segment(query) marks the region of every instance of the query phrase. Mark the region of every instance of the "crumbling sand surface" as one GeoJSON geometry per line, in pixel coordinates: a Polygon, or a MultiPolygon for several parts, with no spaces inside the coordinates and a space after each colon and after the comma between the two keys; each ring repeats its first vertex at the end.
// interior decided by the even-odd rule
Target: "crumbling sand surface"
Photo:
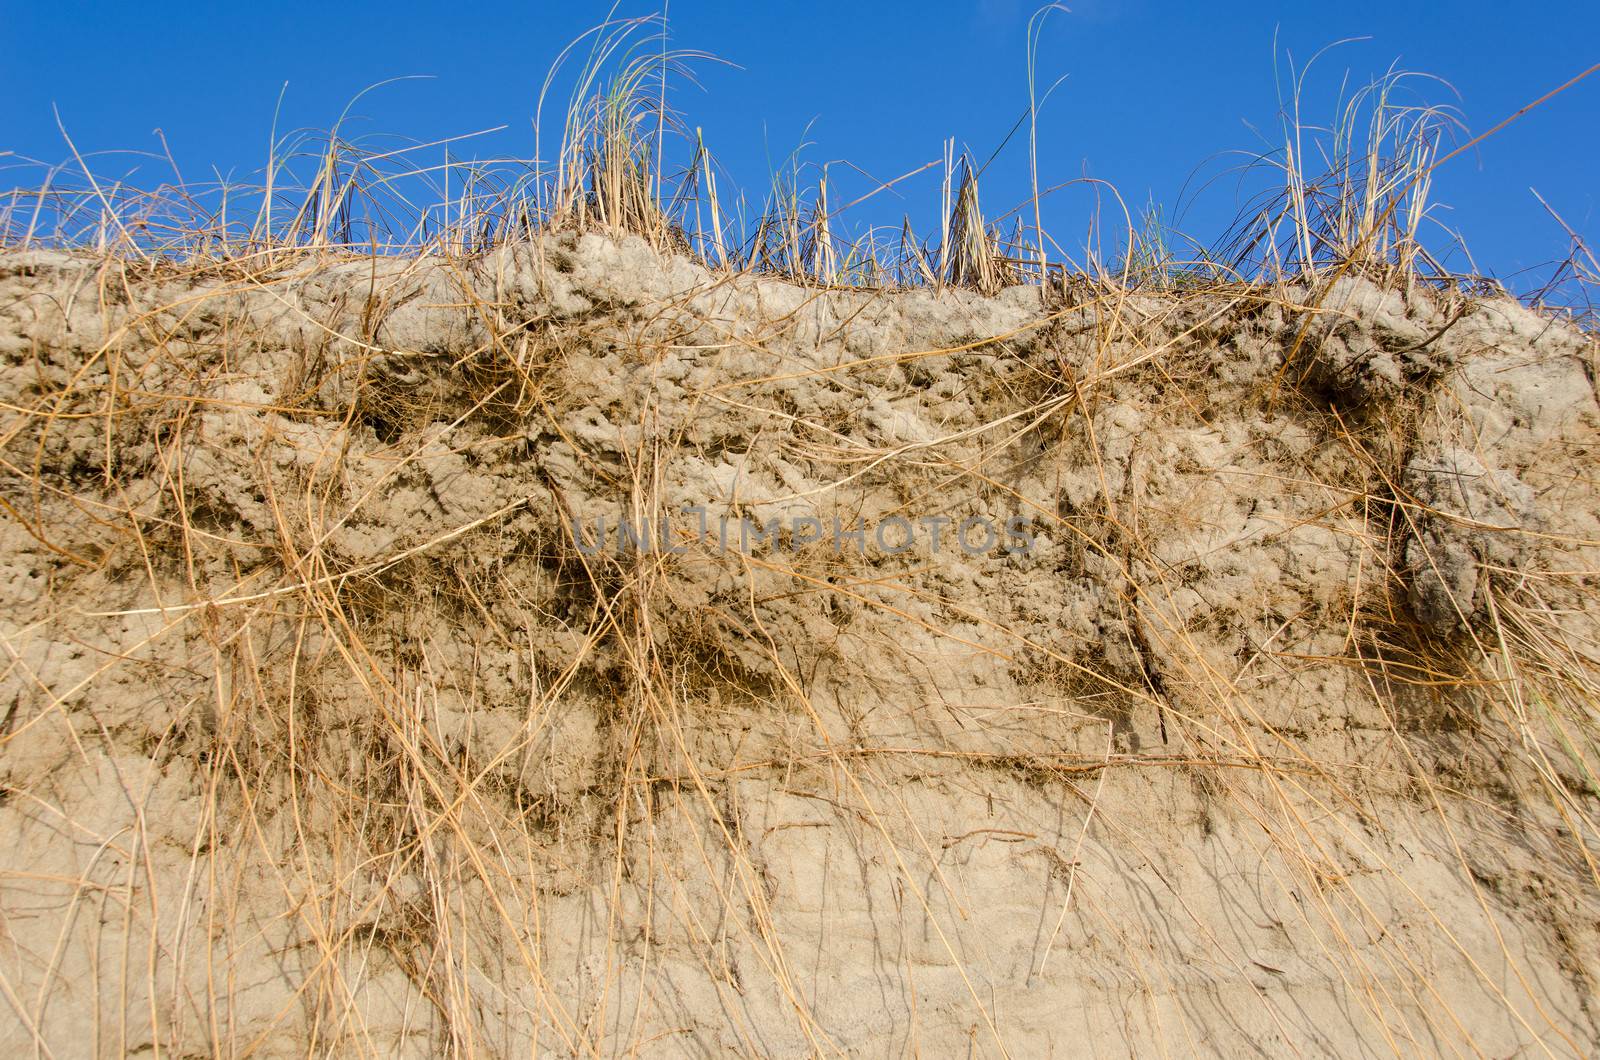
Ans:
{"type": "Polygon", "coordinates": [[[1594,339],[1508,299],[1387,288],[1352,275],[1305,284],[1141,294],[1089,283],[1001,292],[821,290],[708,271],[633,238],[557,235],[473,260],[290,257],[201,268],[50,252],[0,255],[0,850],[0,1049],[7,1055],[806,1055],[1593,1054],[1600,1046],[1600,790],[1596,786],[1600,444],[1594,339]],[[934,547],[927,532],[942,517],[1031,524],[1032,549],[934,547]],[[645,550],[581,540],[583,529],[662,519],[645,550]],[[847,534],[899,518],[919,531],[903,551],[847,534]],[[741,520],[785,528],[744,552],[716,535],[741,520]]]}

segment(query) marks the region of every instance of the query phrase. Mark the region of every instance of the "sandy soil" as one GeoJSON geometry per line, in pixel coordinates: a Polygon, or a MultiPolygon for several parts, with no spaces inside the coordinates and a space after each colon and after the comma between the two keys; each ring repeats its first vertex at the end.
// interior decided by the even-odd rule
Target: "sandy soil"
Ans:
{"type": "Polygon", "coordinates": [[[1154,295],[1107,289],[833,292],[709,272],[630,240],[558,236],[470,263],[363,259],[181,270],[50,253],[0,255],[0,1046],[7,1055],[581,1054],[586,1055],[1585,1055],[1600,1051],[1597,727],[1600,426],[1594,339],[1508,300],[1385,290],[1367,281],[1154,295]],[[933,545],[964,523],[1002,529],[995,549],[933,545]],[[782,529],[743,552],[718,533],[743,521],[782,529]],[[614,546],[623,520],[647,540],[653,549],[614,546]],[[1011,518],[1033,547],[1005,548],[1011,518]]]}

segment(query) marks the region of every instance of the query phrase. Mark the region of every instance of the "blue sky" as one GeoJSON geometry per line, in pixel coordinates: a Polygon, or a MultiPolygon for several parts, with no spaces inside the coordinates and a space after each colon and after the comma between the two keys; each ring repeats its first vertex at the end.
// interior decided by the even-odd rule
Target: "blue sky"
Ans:
{"type": "MultiPolygon", "coordinates": [[[[535,98],[551,61],[567,42],[605,16],[607,4],[408,5],[403,3],[31,3],[2,0],[9,54],[0,66],[0,150],[54,163],[68,155],[51,106],[97,170],[152,185],[171,176],[166,163],[110,151],[161,151],[160,128],[185,178],[209,179],[211,166],[245,180],[263,164],[274,108],[287,81],[280,127],[329,126],[357,91],[390,77],[430,75],[384,87],[360,101],[361,128],[425,141],[504,124],[502,133],[456,145],[458,155],[530,155],[535,98]]],[[[1441,8],[1351,0],[1339,4],[1157,3],[1152,0],[1067,0],[1072,13],[1052,16],[1040,43],[1041,77],[1068,76],[1044,110],[1039,135],[1042,184],[1089,175],[1114,183],[1131,206],[1160,201],[1179,227],[1204,241],[1216,237],[1240,206],[1234,181],[1219,180],[1175,218],[1180,193],[1201,164],[1220,174],[1231,152],[1267,150],[1276,128],[1275,50],[1303,62],[1324,45],[1362,35],[1321,58],[1304,106],[1309,117],[1331,119],[1342,75],[1362,82],[1395,63],[1448,81],[1428,91],[1433,101],[1457,103],[1471,131],[1478,133],[1600,58],[1600,3],[1550,3],[1529,11],[1472,0],[1441,8]]],[[[713,53],[733,65],[698,64],[699,86],[679,84],[672,102],[750,196],[763,195],[769,165],[807,141],[802,157],[849,181],[844,159],[878,178],[890,178],[938,157],[947,136],[987,159],[1026,107],[1025,31],[1032,0],[818,2],[802,5],[674,0],[668,11],[674,45],[713,53]]],[[[1531,185],[1594,245],[1600,244],[1600,74],[1439,171],[1434,198],[1452,208],[1435,216],[1461,232],[1480,270],[1507,277],[1566,254],[1567,238],[1528,192],[1531,185]]],[[[896,223],[904,212],[925,232],[938,220],[937,181],[908,182],[903,199],[882,194],[856,210],[856,223],[896,223]]],[[[1026,139],[1018,136],[985,173],[982,197],[991,216],[1027,198],[1026,139]]],[[[1094,203],[1081,187],[1050,199],[1045,224],[1065,244],[1080,244],[1094,203]]],[[[31,182],[37,170],[0,170],[0,186],[31,182]]],[[[642,14],[657,8],[624,4],[621,13],[642,14]]]]}

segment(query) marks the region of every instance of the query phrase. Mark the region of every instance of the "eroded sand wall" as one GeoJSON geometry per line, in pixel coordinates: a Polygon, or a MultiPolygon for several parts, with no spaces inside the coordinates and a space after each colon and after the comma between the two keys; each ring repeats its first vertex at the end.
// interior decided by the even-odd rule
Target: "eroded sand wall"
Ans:
{"type": "Polygon", "coordinates": [[[1145,294],[1116,291],[816,291],[659,258],[639,241],[558,237],[474,262],[358,260],[180,272],[49,253],[0,257],[1,647],[2,1040],[56,1055],[237,1052],[726,1053],[982,1054],[1592,1052],[1597,941],[1591,678],[1600,534],[1594,341],[1506,299],[1479,302],[1343,279],[1332,288],[1145,294]],[[1027,523],[1028,550],[933,548],[931,527],[1027,523]],[[832,533],[900,519],[920,528],[911,549],[832,533]],[[617,525],[673,527],[651,550],[614,546],[617,525]],[[717,534],[743,522],[786,529],[745,552],[717,534]],[[605,520],[613,545],[580,549],[571,532],[605,520]]]}

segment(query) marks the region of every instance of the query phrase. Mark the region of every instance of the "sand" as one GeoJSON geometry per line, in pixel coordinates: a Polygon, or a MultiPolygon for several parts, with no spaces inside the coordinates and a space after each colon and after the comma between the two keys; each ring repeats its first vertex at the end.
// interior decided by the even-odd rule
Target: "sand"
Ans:
{"type": "Polygon", "coordinates": [[[1153,294],[1076,284],[1060,290],[836,292],[713,272],[627,237],[553,235],[474,260],[315,257],[182,269],[55,252],[0,255],[0,850],[0,1045],[7,1055],[1011,1055],[1589,1055],[1600,1049],[1597,732],[1600,424],[1594,337],[1514,302],[1361,280],[1153,294]]]}

